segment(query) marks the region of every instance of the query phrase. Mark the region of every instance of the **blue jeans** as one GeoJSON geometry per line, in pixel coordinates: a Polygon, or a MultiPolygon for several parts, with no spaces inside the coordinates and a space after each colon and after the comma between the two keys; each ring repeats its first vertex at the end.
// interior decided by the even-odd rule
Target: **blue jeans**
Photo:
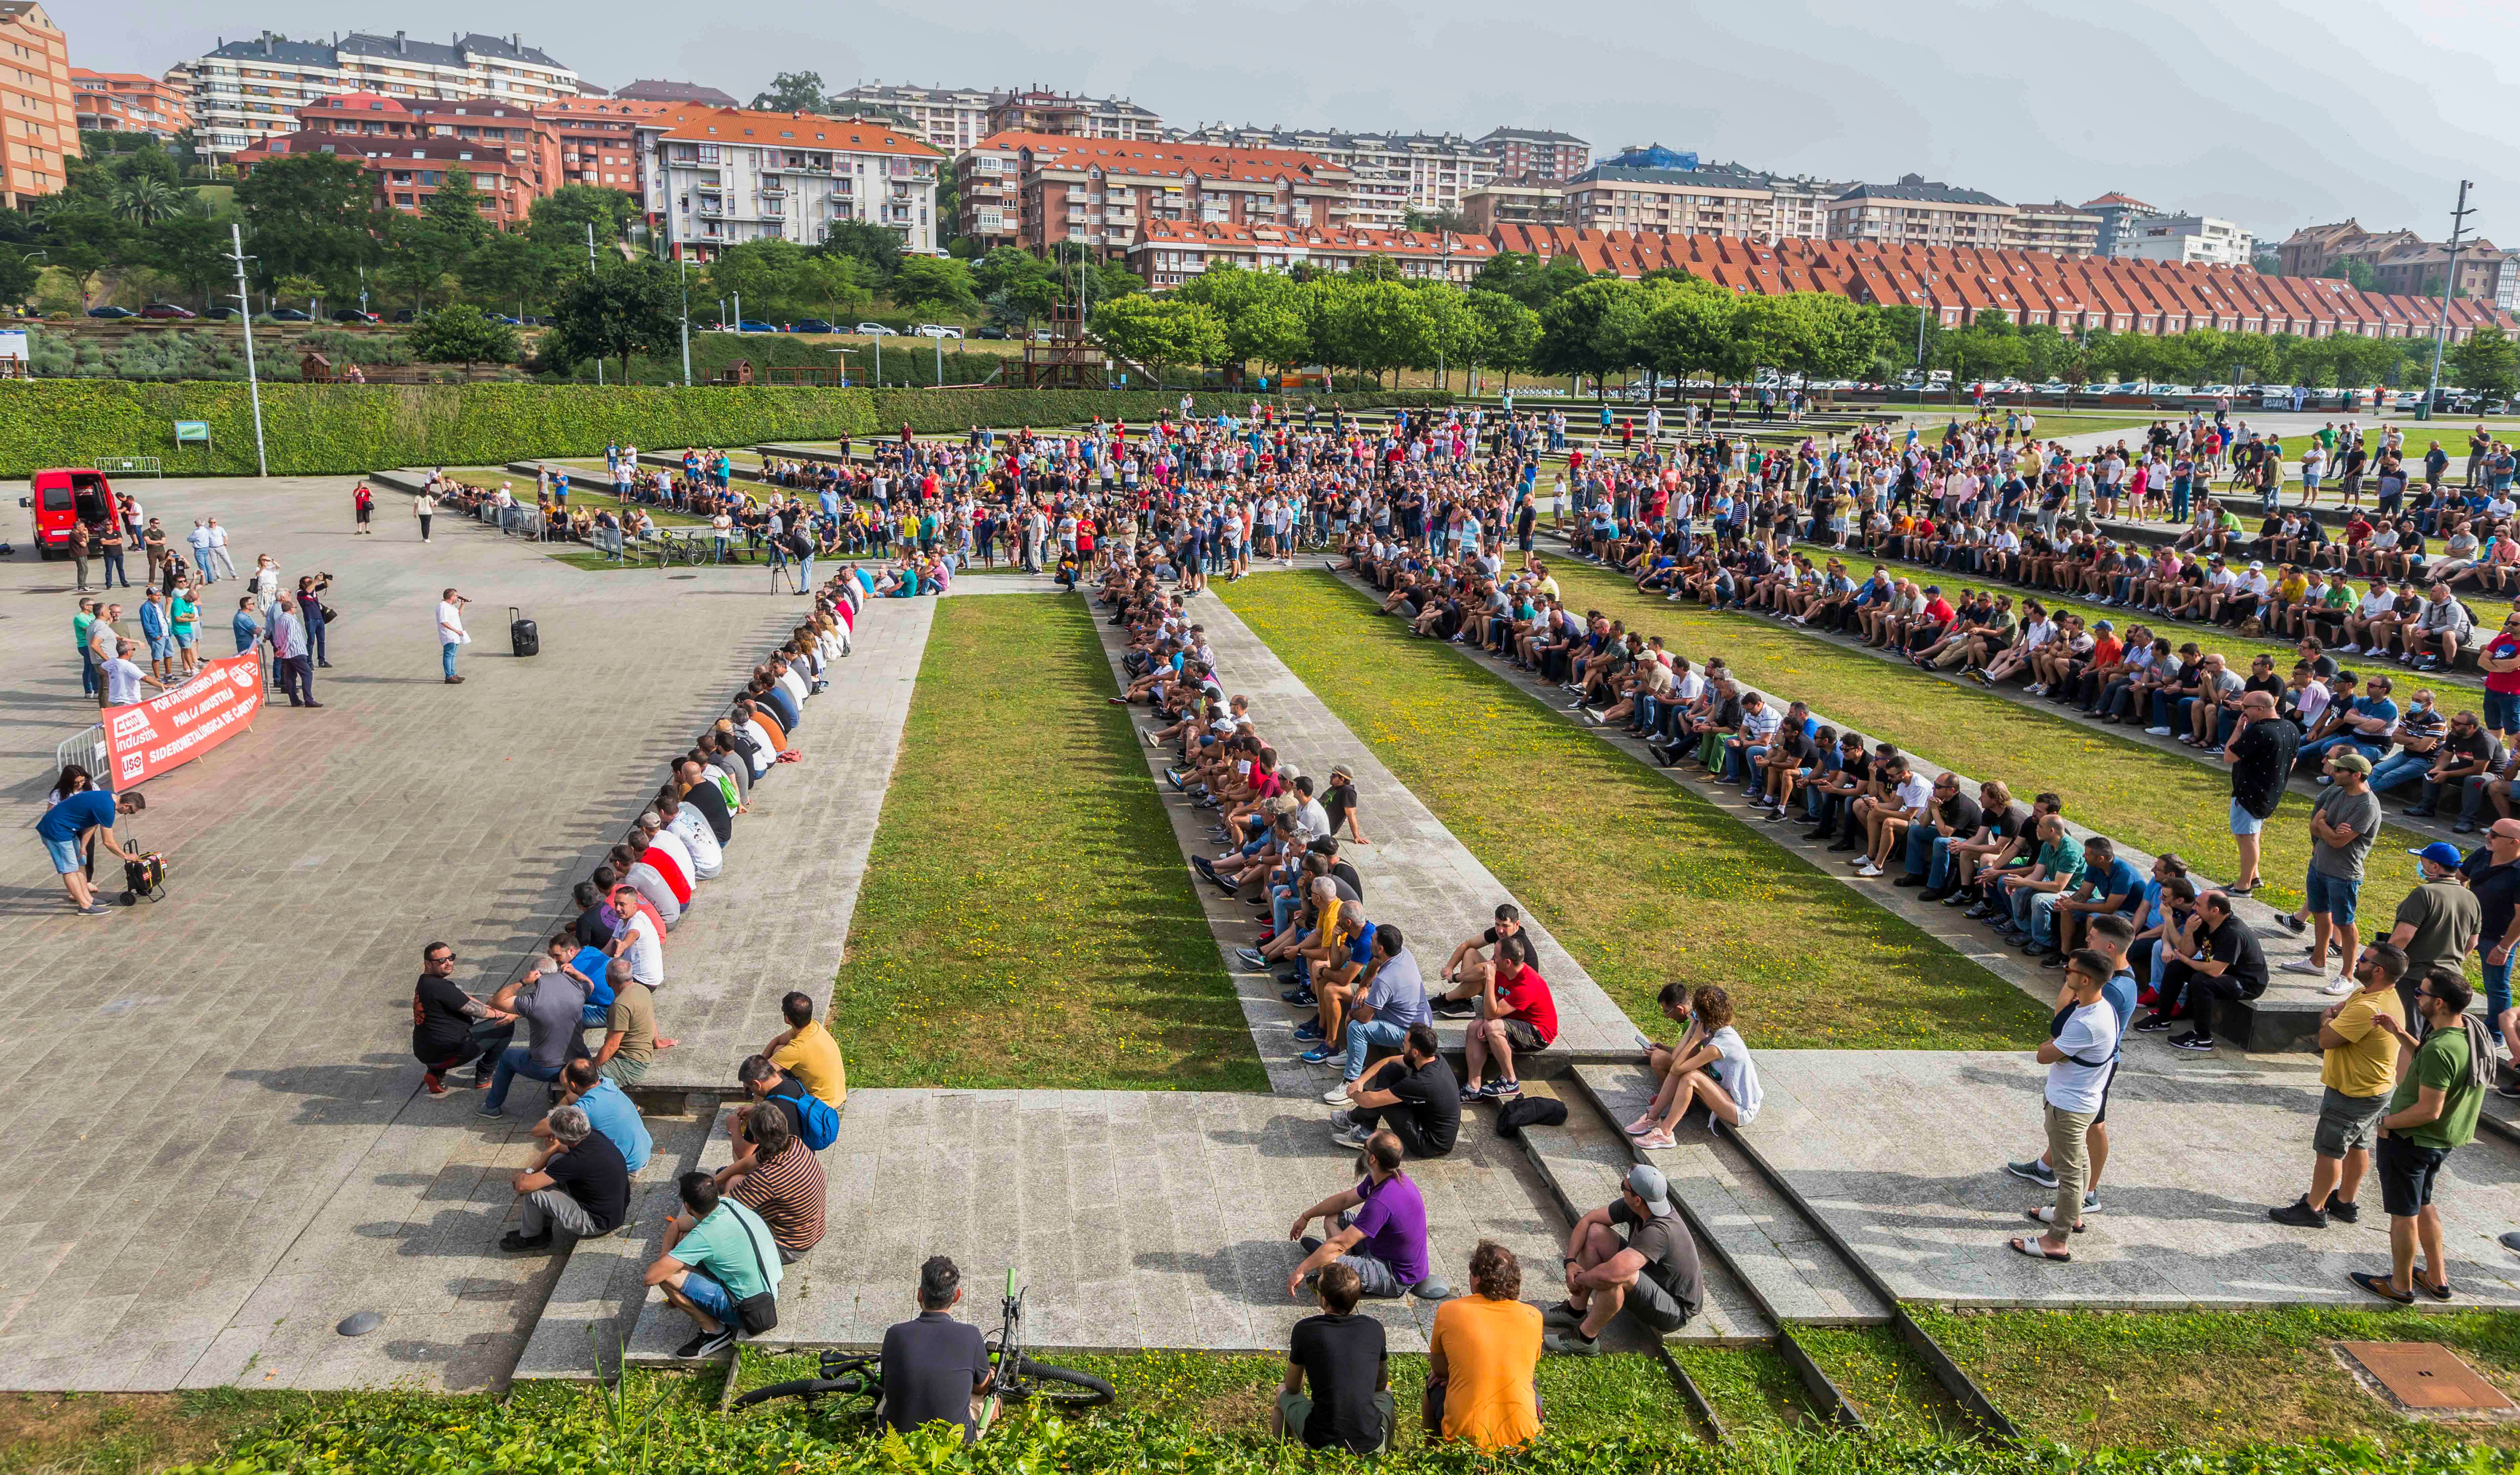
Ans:
{"type": "Polygon", "coordinates": [[[2057,942],[2054,919],[2056,905],[2062,896],[2061,892],[2023,893],[2027,903],[2028,928],[2033,942],[2043,947],[2053,948],[2057,942]]]}
{"type": "MultiPolygon", "coordinates": [[[[2485,963],[2482,970],[2485,996],[2487,1004],[2487,1023],[2498,1033],[2501,1013],[2511,1005],[2510,980],[2513,965],[2511,958],[2507,956],[2501,963],[2485,963]]],[[[2488,951],[2495,945],[2489,940],[2485,946],[2488,951]]]]}
{"type": "Polygon", "coordinates": [[[1405,1042],[1407,1027],[1379,1017],[1362,1022],[1349,1021],[1345,1029],[1345,1057],[1344,1080],[1353,1082],[1363,1075],[1370,1048],[1377,1045],[1396,1050],[1405,1042]]]}
{"type": "Polygon", "coordinates": [[[456,676],[456,659],[458,645],[452,642],[444,642],[441,646],[443,675],[450,680],[456,676]]]}
{"type": "Polygon", "coordinates": [[[2381,763],[2370,777],[2369,787],[2374,793],[2384,792],[2395,785],[2417,778],[2429,770],[2433,755],[2401,752],[2381,763]]]}
{"type": "Polygon", "coordinates": [[[1945,852],[1949,840],[1936,834],[1923,823],[1907,826],[1904,870],[1908,875],[1929,877],[1938,869],[1934,864],[1945,852]]]}
{"type": "Polygon", "coordinates": [[[561,1074],[560,1067],[547,1068],[532,1062],[529,1046],[516,1045],[510,1047],[502,1055],[495,1069],[489,1094],[479,1110],[485,1114],[503,1111],[506,1098],[515,1078],[519,1075],[547,1083],[559,1081],[561,1074]]]}

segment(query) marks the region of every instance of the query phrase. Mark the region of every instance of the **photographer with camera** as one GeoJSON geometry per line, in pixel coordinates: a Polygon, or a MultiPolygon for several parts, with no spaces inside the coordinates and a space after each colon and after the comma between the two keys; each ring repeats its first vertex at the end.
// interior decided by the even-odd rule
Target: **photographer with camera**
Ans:
{"type": "Polygon", "coordinates": [[[323,602],[322,597],[332,586],[334,576],[328,572],[300,576],[294,597],[317,668],[330,668],[326,640],[327,625],[335,613],[323,602]]]}

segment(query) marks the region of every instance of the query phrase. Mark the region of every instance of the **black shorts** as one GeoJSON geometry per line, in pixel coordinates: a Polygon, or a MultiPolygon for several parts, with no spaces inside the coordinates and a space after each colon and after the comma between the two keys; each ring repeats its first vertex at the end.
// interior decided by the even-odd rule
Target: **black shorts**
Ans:
{"type": "Polygon", "coordinates": [[[2417,1145],[2399,1134],[2381,1137],[2375,1156],[2376,1172],[2381,1184],[2384,1211],[2393,1218],[2414,1216],[2431,1201],[2436,1178],[2451,1149],[2417,1145]]]}

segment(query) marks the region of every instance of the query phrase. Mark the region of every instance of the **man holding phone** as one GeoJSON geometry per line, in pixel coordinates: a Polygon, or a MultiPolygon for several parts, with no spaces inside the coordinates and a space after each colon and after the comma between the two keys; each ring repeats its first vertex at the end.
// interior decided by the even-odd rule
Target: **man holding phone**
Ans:
{"type": "Polygon", "coordinates": [[[462,606],[470,602],[453,587],[444,590],[436,613],[436,630],[441,648],[443,676],[446,684],[459,684],[466,679],[456,673],[457,648],[471,639],[463,625],[462,606]]]}

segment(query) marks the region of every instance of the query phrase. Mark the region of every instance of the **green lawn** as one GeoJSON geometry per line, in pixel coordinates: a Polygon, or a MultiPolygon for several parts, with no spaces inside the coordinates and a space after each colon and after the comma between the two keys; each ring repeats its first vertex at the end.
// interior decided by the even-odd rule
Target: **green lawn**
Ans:
{"type": "MultiPolygon", "coordinates": [[[[1851,575],[1861,581],[1877,561],[1896,570],[1909,570],[1948,587],[1986,588],[2013,595],[2016,601],[2036,597],[2051,613],[2078,612],[2088,623],[2109,618],[2121,632],[2131,623],[2145,623],[2176,646],[2194,640],[2205,648],[2230,655],[2233,668],[2245,672],[2249,657],[2261,652],[2275,656],[2277,674],[2288,676],[2296,659],[2296,643],[2277,636],[2246,637],[2235,629],[2173,621],[2165,617],[2056,597],[2053,591],[2029,591],[1996,580],[1961,575],[1926,564],[1865,554],[1853,547],[1842,554],[1822,544],[1797,542],[1796,547],[1823,565],[1831,556],[1846,561],[1851,575]]],[[[2408,693],[2424,685],[2482,692],[2481,677],[2463,670],[2404,677],[2403,685],[2408,693]]],[[[2488,598],[2473,594],[2467,600],[2491,625],[2499,626],[2488,598]]],[[[2396,676],[2404,671],[2392,663],[2384,667],[2396,676]]],[[[2342,658],[2350,666],[2356,658],[2342,658]]]]}
{"type": "Polygon", "coordinates": [[[1031,1089],[1267,1090],[1266,1078],[1124,710],[1103,702],[1114,687],[1090,613],[1080,601],[978,598],[940,600],[832,1002],[832,1031],[849,1042],[856,1085],[1031,1089]]]}
{"type": "MultiPolygon", "coordinates": [[[[2229,1312],[2096,1313],[2017,1311],[1961,1316],[1921,1307],[1913,1311],[1924,1327],[2030,1438],[2085,1446],[2217,1446],[2369,1435],[2396,1443],[2427,1437],[2421,1427],[2384,1408],[2339,1364],[2329,1349],[2338,1341],[2425,1341],[2445,1344],[2508,1395],[2520,1400],[2520,1313],[2477,1311],[2416,1316],[2392,1311],[2315,1308],[2229,1312]]],[[[2508,1447],[2520,1443],[2520,1425],[2465,1423],[2439,1432],[2508,1447]]]]}
{"type": "Polygon", "coordinates": [[[2044,1039],[2047,1014],[2016,990],[1904,920],[1874,907],[1755,829],[1553,715],[1502,680],[1440,645],[1415,640],[1358,593],[1318,571],[1250,580],[1227,589],[1223,599],[1561,942],[1641,1028],[1664,1028],[1653,996],[1666,981],[1721,982],[1733,990],[1746,1038],[1758,1048],[2014,1049],[2044,1039]]]}
{"type": "MultiPolygon", "coordinates": [[[[2228,825],[2229,790],[2227,770],[2150,747],[1993,693],[1954,687],[1764,617],[1708,611],[1637,593],[1628,581],[1591,565],[1562,560],[1551,563],[1570,607],[1598,610],[1646,635],[1662,635],[1670,648],[1698,662],[1721,654],[1741,679],[1783,699],[1804,699],[1824,717],[1982,781],[2001,780],[2022,800],[2047,789],[2062,796],[2068,818],[2151,854],[2174,851],[2209,875],[2232,880],[2236,860],[2228,825]]],[[[2261,899],[2283,909],[2298,906],[2309,855],[2307,801],[2293,795],[2265,831],[2261,899]]],[[[2420,844],[2423,838],[2390,826],[2381,831],[2368,911],[2394,906],[2399,893],[2387,877],[2402,874],[2385,858],[2420,844]]]]}

